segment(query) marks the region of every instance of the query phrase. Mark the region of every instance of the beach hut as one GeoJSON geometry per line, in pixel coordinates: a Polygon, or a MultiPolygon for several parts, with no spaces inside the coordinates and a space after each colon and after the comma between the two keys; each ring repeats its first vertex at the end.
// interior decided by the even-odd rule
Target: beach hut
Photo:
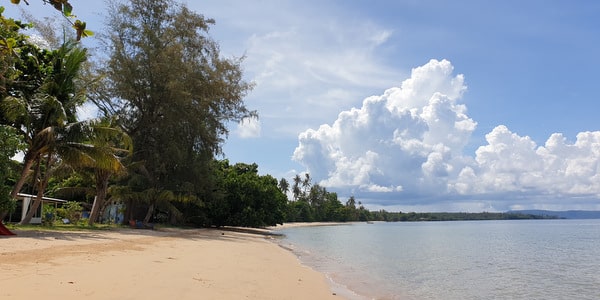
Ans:
{"type": "MultiPolygon", "coordinates": [[[[16,199],[18,200],[16,214],[18,215],[12,214],[9,218],[8,222],[18,222],[24,219],[28,212],[32,204],[32,200],[37,196],[29,194],[18,193],[16,199]],[[18,216],[19,209],[20,207],[20,216],[18,216]]],[[[35,214],[30,223],[33,224],[41,224],[42,220],[42,210],[43,206],[48,205],[53,205],[55,208],[62,204],[68,202],[65,200],[47,197],[42,197],[42,202],[35,214]]]]}

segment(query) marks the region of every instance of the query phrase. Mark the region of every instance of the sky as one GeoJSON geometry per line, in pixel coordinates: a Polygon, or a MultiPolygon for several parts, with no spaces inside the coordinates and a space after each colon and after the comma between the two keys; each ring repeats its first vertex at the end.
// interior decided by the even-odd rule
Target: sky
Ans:
{"type": "MultiPolygon", "coordinates": [[[[342,202],[352,195],[370,209],[394,211],[504,211],[514,209],[600,209],[600,107],[598,94],[600,62],[600,2],[592,0],[563,1],[397,0],[360,1],[356,0],[255,0],[189,0],[183,2],[192,10],[216,21],[209,34],[218,42],[224,57],[244,57],[243,67],[246,79],[256,85],[245,101],[247,106],[258,111],[260,119],[231,125],[223,156],[232,162],[257,163],[261,173],[291,181],[294,175],[308,172],[313,181],[338,194],[342,202]]],[[[93,31],[102,32],[106,4],[102,1],[71,0],[75,12],[93,31]]],[[[30,0],[31,5],[25,8],[39,16],[53,14],[37,0],[30,0]]],[[[7,4],[7,15],[18,14],[17,6],[7,4]]],[[[83,43],[93,47],[95,38],[86,38],[83,43]]]]}

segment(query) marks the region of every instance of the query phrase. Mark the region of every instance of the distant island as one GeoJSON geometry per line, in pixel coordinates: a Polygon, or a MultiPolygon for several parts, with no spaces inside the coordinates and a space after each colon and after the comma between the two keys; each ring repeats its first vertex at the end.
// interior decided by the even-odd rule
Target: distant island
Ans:
{"type": "Polygon", "coordinates": [[[487,220],[509,220],[532,219],[557,219],[562,218],[557,216],[545,214],[535,214],[523,212],[482,212],[478,213],[456,212],[432,212],[422,213],[410,212],[406,213],[400,212],[389,212],[382,210],[384,211],[371,211],[369,221],[405,222],[424,221],[464,221],[487,220]]]}
{"type": "Polygon", "coordinates": [[[559,211],[541,210],[514,210],[506,213],[525,214],[548,217],[553,217],[563,219],[600,219],[600,211],[578,210],[559,211]]]}
{"type": "Polygon", "coordinates": [[[371,211],[369,220],[394,222],[427,221],[458,221],[481,220],[509,220],[532,219],[600,219],[600,211],[576,210],[561,211],[539,210],[513,210],[505,212],[481,212],[477,213],[457,212],[424,212],[420,213],[412,212],[388,212],[384,211],[371,211]]]}

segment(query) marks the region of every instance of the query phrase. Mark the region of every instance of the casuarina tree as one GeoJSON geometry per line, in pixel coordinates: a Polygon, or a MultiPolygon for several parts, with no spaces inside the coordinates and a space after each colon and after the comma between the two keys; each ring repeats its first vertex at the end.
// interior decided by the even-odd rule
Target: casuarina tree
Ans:
{"type": "Polygon", "coordinates": [[[214,156],[221,153],[221,146],[228,133],[228,123],[241,121],[246,118],[256,117],[256,113],[245,106],[243,98],[253,85],[243,80],[240,58],[221,58],[218,44],[209,36],[208,31],[214,21],[189,10],[185,5],[166,0],[134,0],[121,3],[112,3],[108,20],[107,52],[110,56],[105,68],[107,89],[97,95],[94,100],[102,110],[117,117],[121,125],[133,141],[132,161],[142,165],[134,176],[144,176],[144,186],[136,186],[138,192],[148,189],[172,191],[176,194],[205,191],[202,187],[204,180],[200,174],[210,174],[205,170],[198,170],[203,166],[207,166],[214,156]]]}

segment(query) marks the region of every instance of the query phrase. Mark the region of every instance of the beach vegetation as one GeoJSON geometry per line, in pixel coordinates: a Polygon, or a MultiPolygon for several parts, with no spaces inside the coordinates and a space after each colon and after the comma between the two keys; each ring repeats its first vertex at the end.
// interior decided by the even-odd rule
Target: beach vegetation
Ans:
{"type": "MultiPolygon", "coordinates": [[[[80,153],[86,149],[78,148],[73,138],[82,133],[82,128],[85,124],[76,122],[76,108],[83,103],[82,86],[76,81],[81,65],[86,58],[86,50],[73,43],[67,41],[57,50],[40,49],[24,37],[15,49],[17,56],[13,61],[13,66],[17,71],[5,84],[4,96],[0,107],[4,117],[2,121],[16,130],[26,145],[22,171],[11,193],[13,199],[29,177],[31,168],[33,167],[33,177],[38,193],[42,195],[51,175],[53,165],[59,160],[59,156],[76,155],[75,151],[80,153]]],[[[39,201],[34,201],[34,210],[39,206],[39,201]]],[[[28,214],[25,221],[31,218],[28,214]]]]}
{"type": "Polygon", "coordinates": [[[281,224],[285,221],[286,205],[287,199],[285,195],[279,188],[277,179],[269,175],[258,175],[258,165],[241,163],[231,165],[228,160],[215,161],[216,172],[221,173],[215,177],[218,178],[216,195],[220,195],[207,201],[209,225],[221,226],[225,225],[232,226],[260,227],[281,224]]]}
{"type": "MultiPolygon", "coordinates": [[[[21,31],[32,26],[14,20],[1,17],[3,22],[0,30],[4,43],[0,45],[2,77],[0,110],[1,114],[0,122],[14,131],[22,144],[23,160],[20,173],[16,177],[10,196],[13,200],[26,184],[29,191],[36,194],[32,207],[21,222],[28,223],[39,206],[49,183],[54,177],[54,172],[66,165],[82,165],[99,167],[105,164],[114,163],[114,147],[104,149],[91,144],[91,140],[98,140],[116,129],[107,127],[96,120],[78,121],[77,110],[86,100],[86,88],[88,83],[82,75],[89,52],[78,43],[65,37],[62,44],[55,49],[42,48],[21,31]]],[[[2,214],[9,212],[3,208],[2,214]]],[[[12,155],[3,157],[11,159],[12,155]]]]}
{"type": "MultiPolygon", "coordinates": [[[[228,124],[257,116],[256,112],[248,109],[242,100],[253,85],[242,78],[241,58],[225,58],[220,55],[219,46],[207,32],[214,21],[192,11],[182,4],[165,0],[134,0],[124,3],[111,3],[109,10],[107,38],[103,41],[109,46],[108,59],[98,71],[103,74],[103,84],[98,85],[91,98],[103,114],[115,117],[122,128],[131,138],[134,150],[126,162],[135,166],[117,184],[134,194],[149,191],[170,192],[173,196],[172,207],[183,213],[179,217],[168,220],[205,219],[207,214],[205,202],[214,204],[214,199],[223,199],[214,185],[219,181],[211,168],[215,156],[222,153],[221,147],[228,133],[228,124]]],[[[150,201],[134,201],[124,200],[127,204],[126,219],[147,219],[159,214],[174,214],[176,210],[162,211],[150,201]]],[[[126,199],[134,199],[120,194],[126,199]]]]}
{"type": "Polygon", "coordinates": [[[68,219],[70,223],[77,224],[82,216],[83,209],[81,203],[76,201],[69,201],[61,206],[62,207],[55,210],[58,219],[68,219]]]}
{"type": "Polygon", "coordinates": [[[15,170],[14,163],[11,158],[24,146],[18,136],[16,130],[10,126],[0,125],[0,212],[4,211],[11,212],[15,209],[16,203],[11,199],[10,194],[12,184],[11,180],[14,176],[15,170]]]}
{"type": "MultiPolygon", "coordinates": [[[[228,180],[231,173],[223,171],[214,156],[222,154],[221,146],[227,136],[229,123],[257,117],[257,113],[246,108],[242,100],[253,85],[242,78],[241,58],[222,58],[218,45],[207,33],[214,20],[206,18],[173,1],[159,0],[143,1],[139,0],[125,3],[109,2],[108,30],[103,40],[109,51],[93,65],[88,63],[89,53],[77,43],[63,43],[58,50],[46,49],[32,43],[20,31],[31,26],[15,21],[9,28],[5,21],[2,36],[6,42],[1,62],[3,67],[2,123],[15,128],[26,143],[21,175],[12,186],[12,198],[24,188],[38,194],[33,205],[38,205],[42,196],[59,196],[78,201],[90,212],[89,225],[93,225],[108,202],[125,204],[126,219],[209,225],[247,224],[253,226],[283,222],[283,214],[277,207],[285,197],[276,189],[273,213],[259,206],[270,204],[239,197],[224,188],[235,188],[235,181],[228,180]],[[88,100],[97,106],[101,120],[78,121],[74,110],[88,100]],[[229,210],[234,215],[225,217],[209,210],[225,206],[238,207],[244,204],[245,210],[229,210]],[[67,147],[76,148],[79,152],[68,151],[67,147]],[[56,78],[64,79],[60,84],[56,78]]],[[[264,195],[273,192],[272,178],[249,172],[247,177],[241,176],[264,195]]],[[[36,21],[46,40],[58,40],[42,21],[36,21]]],[[[61,1],[61,11],[69,15],[72,10],[68,1],[61,1]]],[[[22,222],[28,223],[29,215],[22,222]]]]}
{"type": "Polygon", "coordinates": [[[292,198],[287,202],[286,215],[286,222],[354,222],[358,221],[365,222],[377,221],[394,222],[439,221],[489,220],[541,219],[556,217],[507,212],[485,212],[477,213],[455,212],[389,212],[385,210],[370,211],[352,195],[342,204],[336,193],[327,191],[327,189],[317,184],[312,183],[309,175],[304,175],[304,179],[298,173],[292,180],[292,198]]]}
{"type": "Polygon", "coordinates": [[[303,178],[298,173],[292,180],[292,192],[293,198],[287,204],[286,222],[335,222],[358,221],[362,219],[367,220],[370,218],[369,213],[362,205],[357,209],[355,203],[355,199],[352,195],[344,204],[338,199],[338,195],[334,192],[330,192],[324,187],[318,184],[313,184],[310,175],[305,173],[303,178]]]}
{"type": "Polygon", "coordinates": [[[47,226],[53,226],[56,218],[56,209],[54,206],[50,205],[45,205],[43,206],[42,207],[42,225],[47,226]]]}

